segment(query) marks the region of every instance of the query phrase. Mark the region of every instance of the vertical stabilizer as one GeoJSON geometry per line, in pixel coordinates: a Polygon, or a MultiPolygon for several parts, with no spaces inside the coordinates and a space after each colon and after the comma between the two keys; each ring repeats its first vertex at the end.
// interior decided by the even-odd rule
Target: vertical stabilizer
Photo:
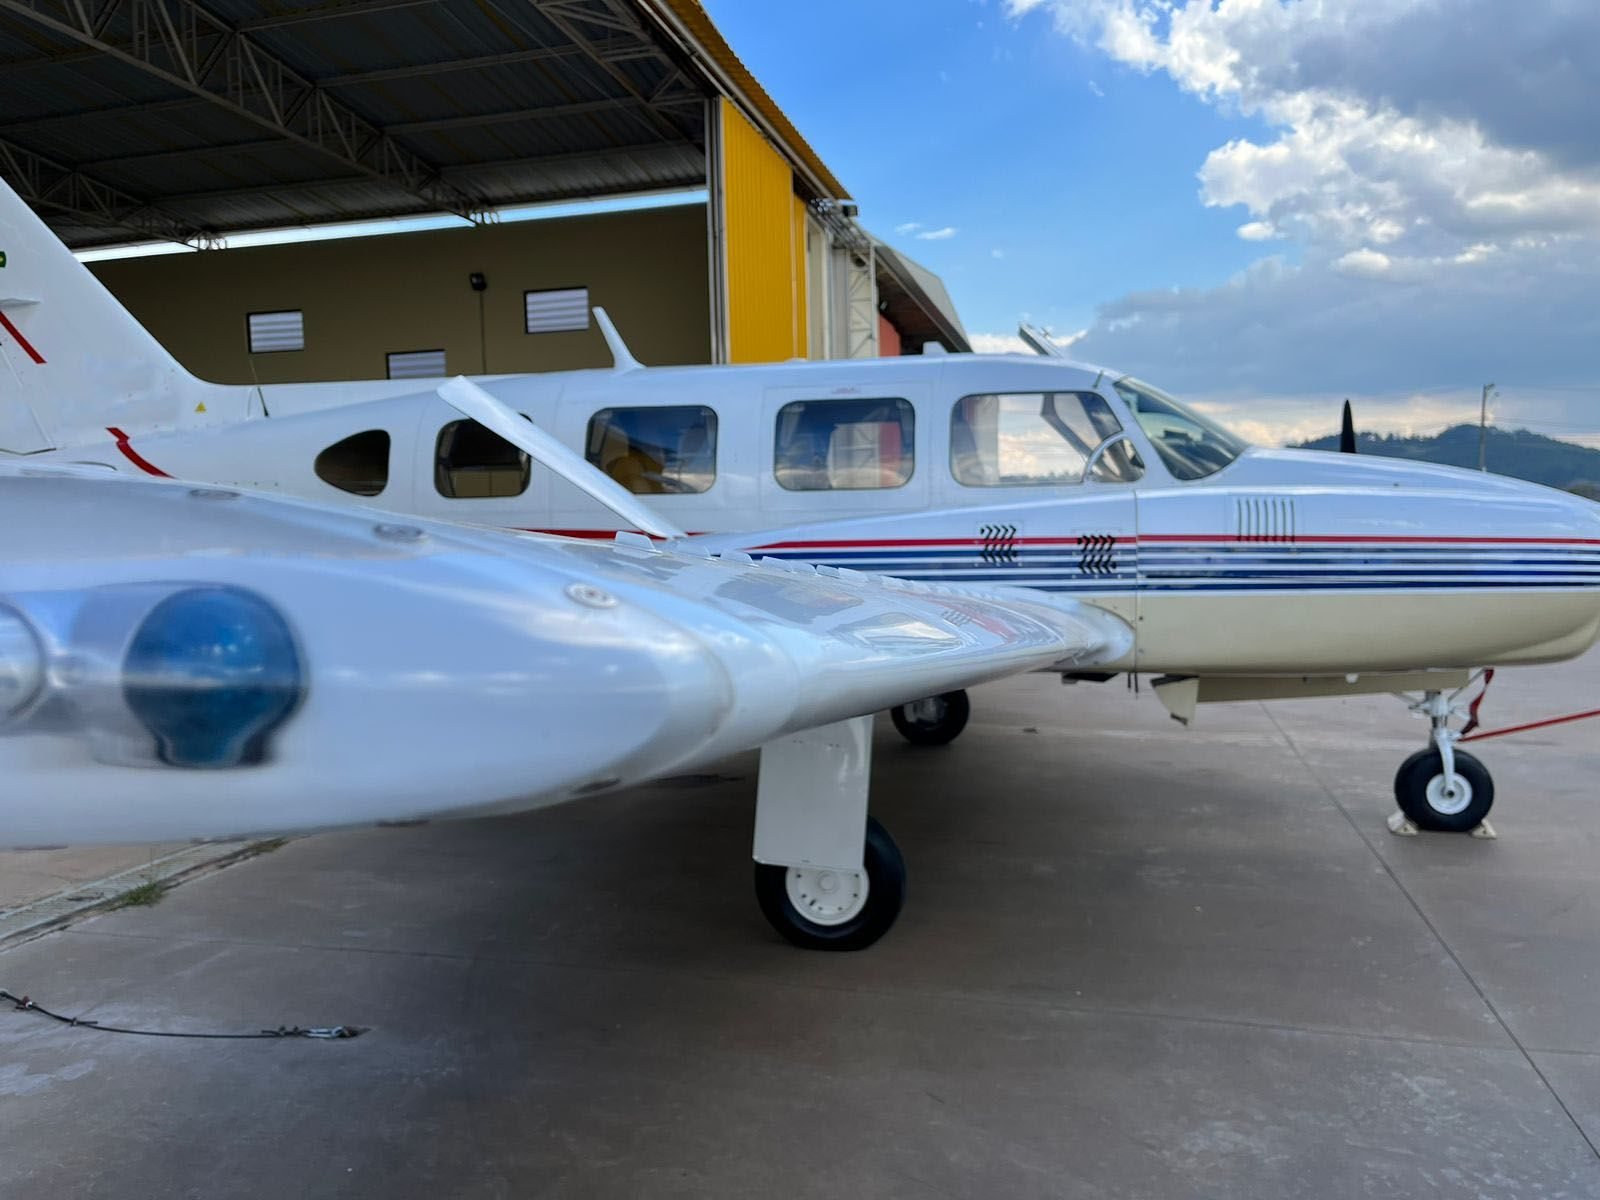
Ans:
{"type": "Polygon", "coordinates": [[[24,453],[103,440],[110,425],[132,432],[173,425],[210,389],[185,371],[76,258],[5,182],[0,180],[0,451],[24,453]]]}

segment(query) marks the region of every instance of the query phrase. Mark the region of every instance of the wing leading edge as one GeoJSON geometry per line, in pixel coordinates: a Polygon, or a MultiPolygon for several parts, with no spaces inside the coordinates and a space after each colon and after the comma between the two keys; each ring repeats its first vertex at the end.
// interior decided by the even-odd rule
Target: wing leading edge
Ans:
{"type": "Polygon", "coordinates": [[[0,473],[0,506],[18,517],[0,529],[0,777],[0,845],[212,838],[531,808],[640,782],[803,730],[1019,671],[1111,661],[1125,652],[1131,633],[1115,616],[1087,607],[657,549],[639,540],[600,545],[412,522],[397,525],[344,509],[154,481],[35,470],[0,473]]]}

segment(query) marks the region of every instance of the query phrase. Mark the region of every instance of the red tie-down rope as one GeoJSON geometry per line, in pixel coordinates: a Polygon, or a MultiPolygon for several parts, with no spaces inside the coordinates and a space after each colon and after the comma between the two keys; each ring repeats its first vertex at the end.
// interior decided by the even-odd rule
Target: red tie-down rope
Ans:
{"type": "Polygon", "coordinates": [[[1494,676],[1493,668],[1484,671],[1483,689],[1469,705],[1468,713],[1469,719],[1457,740],[1463,742],[1483,740],[1591,718],[1600,717],[1600,709],[1596,709],[1568,714],[1500,729],[1473,733],[1479,723],[1479,710],[1494,676]]]}

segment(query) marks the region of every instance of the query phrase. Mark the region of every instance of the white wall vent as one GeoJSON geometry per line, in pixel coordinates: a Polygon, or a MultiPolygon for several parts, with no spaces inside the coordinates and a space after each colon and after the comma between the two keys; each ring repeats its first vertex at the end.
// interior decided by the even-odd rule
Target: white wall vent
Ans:
{"type": "Polygon", "coordinates": [[[587,287],[525,292],[525,330],[528,334],[585,330],[589,328],[589,300],[587,287]]]}
{"type": "Polygon", "coordinates": [[[387,353],[387,378],[392,379],[439,378],[446,375],[446,352],[442,349],[423,350],[387,353]]]}
{"type": "Polygon", "coordinates": [[[289,351],[300,351],[304,349],[303,313],[299,310],[253,313],[247,315],[249,353],[267,353],[289,351]]]}

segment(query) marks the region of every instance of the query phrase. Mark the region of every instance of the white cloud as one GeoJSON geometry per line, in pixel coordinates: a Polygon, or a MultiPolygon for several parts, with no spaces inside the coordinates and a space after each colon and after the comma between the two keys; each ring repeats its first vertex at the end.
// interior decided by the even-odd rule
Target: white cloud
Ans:
{"type": "Polygon", "coordinates": [[[990,252],[991,258],[997,260],[1005,258],[1005,250],[998,248],[993,248],[990,252]]]}
{"type": "Polygon", "coordinates": [[[989,354],[1030,354],[1034,353],[1019,336],[1012,334],[982,333],[974,333],[968,336],[974,352],[989,354]]]}
{"type": "Polygon", "coordinates": [[[1367,248],[1363,248],[1346,253],[1333,262],[1334,269],[1350,275],[1373,278],[1386,277],[1392,265],[1392,261],[1386,254],[1367,248]]]}
{"type": "Polygon", "coordinates": [[[902,236],[911,234],[922,228],[920,222],[906,222],[897,225],[893,228],[895,233],[902,236]]]}
{"type": "Polygon", "coordinates": [[[1099,98],[1104,98],[1105,93],[1095,80],[1089,80],[1087,85],[1092,94],[1099,98]]]}
{"type": "Polygon", "coordinates": [[[917,239],[930,241],[947,240],[956,236],[958,230],[951,226],[945,226],[937,229],[921,230],[913,234],[917,239]]]}
{"type": "MultiPolygon", "coordinates": [[[[1324,431],[1338,415],[1321,408],[1328,396],[1359,395],[1394,422],[1439,415],[1413,389],[1476,395],[1476,381],[1518,375],[1530,386],[1555,386],[1600,378],[1600,141],[1591,115],[1600,109],[1600,4],[1529,0],[1511,10],[1498,0],[1006,0],[1011,20],[1048,17],[1059,32],[1135,71],[1163,74],[1228,117],[1250,118],[1253,128],[1211,151],[1199,168],[1200,202],[1248,214],[1236,234],[1251,243],[1282,239],[1287,248],[1217,287],[1136,293],[1104,306],[1085,337],[1084,353],[1223,404],[1251,395],[1274,397],[1273,427],[1289,428],[1298,395],[1324,431]]],[[[1566,411],[1575,431],[1600,429],[1600,405],[1566,411]]]]}
{"type": "MultiPolygon", "coordinates": [[[[1014,353],[1032,355],[1038,353],[1016,334],[987,333],[982,332],[968,335],[975,353],[1014,353]]],[[[1069,350],[1086,336],[1087,330],[1080,330],[1071,334],[1059,334],[1045,330],[1051,341],[1063,350],[1069,350]]]]}

